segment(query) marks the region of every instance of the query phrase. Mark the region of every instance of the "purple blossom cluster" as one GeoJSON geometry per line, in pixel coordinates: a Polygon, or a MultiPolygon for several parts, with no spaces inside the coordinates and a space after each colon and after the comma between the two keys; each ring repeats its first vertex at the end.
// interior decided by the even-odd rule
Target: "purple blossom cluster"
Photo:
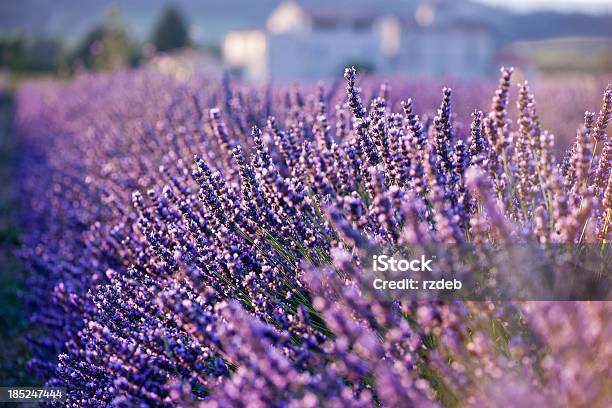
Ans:
{"type": "Polygon", "coordinates": [[[512,69],[504,69],[488,111],[461,105],[465,117],[456,114],[454,90],[443,88],[438,109],[431,115],[418,116],[412,99],[398,100],[389,84],[362,90],[354,68],[344,71],[346,88],[319,86],[310,93],[296,87],[259,89],[225,81],[218,85],[199,78],[188,84],[145,71],[81,77],[67,84],[26,85],[18,94],[17,122],[23,145],[24,255],[31,267],[29,306],[41,334],[31,338],[32,370],[50,385],[66,387],[68,407],[308,407],[505,406],[511,398],[514,405],[610,407],[612,311],[608,302],[559,302],[383,301],[362,292],[359,282],[372,248],[395,250],[414,245],[441,244],[501,245],[511,243],[564,244],[606,244],[612,237],[612,138],[607,130],[612,112],[612,89],[606,88],[599,113],[587,112],[564,159],[556,159],[555,136],[543,128],[529,83],[512,84],[512,69]]]}

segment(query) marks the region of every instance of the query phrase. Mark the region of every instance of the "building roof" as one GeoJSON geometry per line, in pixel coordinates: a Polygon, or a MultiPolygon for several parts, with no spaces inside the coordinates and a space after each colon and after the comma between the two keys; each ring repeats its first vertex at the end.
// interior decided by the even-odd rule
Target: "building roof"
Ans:
{"type": "Polygon", "coordinates": [[[353,0],[336,0],[324,2],[318,1],[305,1],[289,0],[283,2],[273,11],[268,19],[267,26],[269,31],[276,33],[308,30],[314,27],[322,28],[338,26],[351,26],[355,28],[369,29],[381,17],[392,16],[398,20],[403,28],[412,31],[418,30],[487,32],[492,30],[492,25],[488,22],[487,17],[480,5],[467,1],[435,0],[407,0],[381,3],[373,1],[366,2],[353,0]]]}
{"type": "Polygon", "coordinates": [[[372,7],[353,7],[348,3],[342,0],[336,0],[327,5],[299,2],[294,0],[290,0],[282,3],[273,11],[267,21],[267,27],[269,31],[276,33],[308,29],[312,27],[329,27],[345,25],[350,26],[367,28],[371,27],[376,20],[381,14],[372,7]]]}

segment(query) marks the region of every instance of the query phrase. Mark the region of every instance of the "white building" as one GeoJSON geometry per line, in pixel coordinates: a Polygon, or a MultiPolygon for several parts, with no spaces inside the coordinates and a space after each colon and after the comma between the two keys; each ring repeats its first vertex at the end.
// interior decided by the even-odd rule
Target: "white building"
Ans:
{"type": "Polygon", "coordinates": [[[406,16],[400,13],[388,14],[377,14],[371,10],[343,8],[339,10],[308,7],[295,1],[286,1],[277,7],[268,18],[265,29],[233,32],[226,36],[223,46],[224,61],[231,68],[240,72],[245,78],[256,81],[266,80],[285,81],[299,79],[337,78],[347,65],[357,65],[387,74],[401,73],[422,77],[451,76],[461,78],[481,77],[490,73],[493,65],[494,44],[491,32],[483,22],[467,20],[463,17],[442,14],[428,1],[406,16]]]}
{"type": "Polygon", "coordinates": [[[404,26],[401,37],[401,45],[395,60],[390,63],[396,71],[420,77],[453,77],[463,79],[475,79],[489,76],[497,73],[494,60],[496,49],[494,40],[487,26],[474,22],[460,21],[444,24],[440,24],[430,27],[423,27],[416,25],[404,26]]]}

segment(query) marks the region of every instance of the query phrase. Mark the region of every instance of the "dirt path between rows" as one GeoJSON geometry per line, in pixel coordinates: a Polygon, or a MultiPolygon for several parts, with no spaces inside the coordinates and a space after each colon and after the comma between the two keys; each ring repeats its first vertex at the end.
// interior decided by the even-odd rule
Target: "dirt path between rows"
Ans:
{"type": "Polygon", "coordinates": [[[0,386],[15,386],[38,385],[38,381],[27,372],[27,362],[30,358],[25,337],[30,329],[21,297],[21,293],[27,290],[25,282],[25,270],[16,253],[19,247],[18,179],[17,171],[18,161],[18,142],[14,130],[14,108],[13,97],[11,93],[0,89],[0,386]]]}

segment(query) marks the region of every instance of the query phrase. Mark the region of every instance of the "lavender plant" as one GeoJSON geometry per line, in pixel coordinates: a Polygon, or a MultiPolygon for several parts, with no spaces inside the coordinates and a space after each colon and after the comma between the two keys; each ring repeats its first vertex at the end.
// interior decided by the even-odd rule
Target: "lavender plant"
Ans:
{"type": "MultiPolygon", "coordinates": [[[[148,406],[238,407],[503,406],[511,397],[514,405],[609,407],[612,323],[610,302],[561,302],[389,300],[373,296],[361,286],[371,252],[437,244],[475,245],[477,258],[503,276],[509,262],[495,258],[488,248],[510,243],[606,245],[612,236],[612,194],[610,122],[612,90],[607,87],[599,114],[587,112],[565,161],[555,158],[555,137],[544,129],[529,84],[519,84],[515,119],[511,116],[512,69],[504,69],[489,112],[462,105],[456,114],[455,91],[444,87],[437,112],[419,117],[412,99],[398,100],[390,86],[360,88],[355,69],[345,70],[346,91],[321,85],[311,94],[296,88],[255,89],[225,80],[219,85],[202,79],[186,84],[146,71],[82,77],[70,83],[25,86],[18,95],[18,126],[23,140],[24,256],[32,267],[30,306],[33,321],[46,331],[33,339],[31,368],[50,385],[67,387],[67,407],[148,406]]],[[[477,273],[449,254],[445,269],[468,279],[477,273]]],[[[566,278],[566,263],[548,265],[566,278]]]]}

